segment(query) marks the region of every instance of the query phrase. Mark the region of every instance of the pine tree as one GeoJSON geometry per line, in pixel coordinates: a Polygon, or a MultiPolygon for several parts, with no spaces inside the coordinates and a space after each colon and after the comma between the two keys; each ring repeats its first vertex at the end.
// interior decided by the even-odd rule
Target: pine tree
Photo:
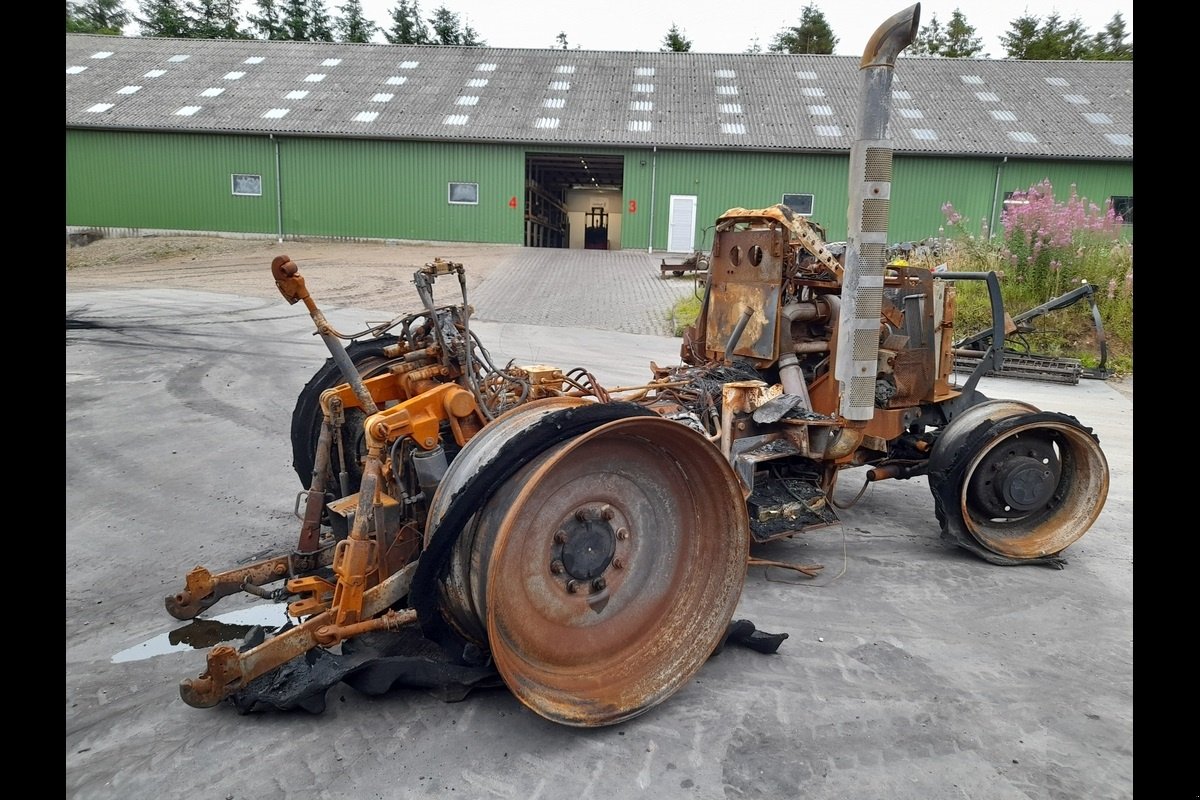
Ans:
{"type": "Polygon", "coordinates": [[[238,28],[240,24],[236,0],[187,0],[185,12],[191,20],[190,36],[194,38],[213,39],[244,39],[249,37],[238,28]]]}
{"type": "Polygon", "coordinates": [[[432,32],[431,43],[445,45],[483,46],[485,43],[468,23],[465,27],[461,23],[459,15],[442,4],[434,12],[428,21],[432,32]]]}
{"type": "Polygon", "coordinates": [[[334,42],[334,37],[332,21],[326,8],[324,0],[308,0],[309,8],[309,24],[308,39],[313,41],[334,42]]]}
{"type": "Polygon", "coordinates": [[[255,0],[255,4],[259,12],[258,14],[251,13],[246,16],[251,30],[258,38],[270,40],[288,39],[283,19],[283,11],[276,0],[255,0]]]}
{"type": "Polygon", "coordinates": [[[78,3],[67,1],[67,32],[122,36],[124,27],[130,24],[133,16],[123,8],[121,0],[90,0],[86,2],[78,3]]]}
{"type": "MultiPolygon", "coordinates": [[[[976,29],[968,24],[964,15],[957,7],[953,12],[946,29],[946,43],[941,53],[942,56],[950,58],[966,58],[978,56],[983,49],[982,39],[975,35],[976,29]]],[[[984,52],[983,57],[988,57],[984,52]]]]}
{"type": "Polygon", "coordinates": [[[1009,57],[1028,60],[1075,60],[1087,57],[1090,50],[1088,34],[1078,17],[1064,22],[1058,13],[1052,13],[1043,21],[1029,15],[1017,18],[1010,23],[1010,32],[1000,37],[1009,57]]]}
{"type": "Polygon", "coordinates": [[[784,52],[792,54],[832,54],[838,41],[822,12],[811,3],[802,10],[798,26],[785,28],[778,32],[768,49],[772,52],[784,52]]]}
{"type": "Polygon", "coordinates": [[[296,41],[305,41],[309,39],[310,31],[310,13],[307,0],[284,0],[281,15],[282,39],[296,41]]]}
{"type": "Polygon", "coordinates": [[[419,4],[414,0],[410,4],[409,0],[399,0],[390,13],[392,24],[390,28],[384,31],[384,35],[388,42],[394,44],[430,44],[431,42],[426,25],[420,14],[419,4]]]}
{"type": "Polygon", "coordinates": [[[140,35],[152,37],[191,38],[192,23],[178,0],[140,0],[139,5],[141,16],[133,16],[140,28],[140,35]]]}
{"type": "Polygon", "coordinates": [[[933,13],[927,23],[921,27],[913,43],[903,52],[913,55],[940,56],[947,43],[947,33],[937,18],[937,14],[933,13]]]}
{"type": "Polygon", "coordinates": [[[684,36],[684,33],[674,22],[662,42],[661,52],[687,52],[691,50],[692,42],[684,36]]]}
{"type": "Polygon", "coordinates": [[[556,46],[563,50],[568,49],[568,43],[567,36],[565,31],[561,31],[556,37],[556,46]]]}
{"type": "Polygon", "coordinates": [[[1125,22],[1121,13],[1117,12],[1103,30],[1094,35],[1091,41],[1088,54],[1085,58],[1096,60],[1133,60],[1133,48],[1132,43],[1125,43],[1128,36],[1125,22]]]}
{"type": "Polygon", "coordinates": [[[376,33],[380,30],[377,24],[364,16],[361,0],[347,0],[344,4],[338,7],[341,14],[335,22],[339,41],[361,43],[369,43],[376,33]]]}

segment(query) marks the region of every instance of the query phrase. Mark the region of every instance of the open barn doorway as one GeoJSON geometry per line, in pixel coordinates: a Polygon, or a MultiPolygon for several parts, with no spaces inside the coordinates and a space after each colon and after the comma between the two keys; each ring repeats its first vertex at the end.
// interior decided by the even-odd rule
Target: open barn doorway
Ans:
{"type": "Polygon", "coordinates": [[[622,204],[624,156],[565,153],[526,153],[525,230],[524,245],[532,247],[591,249],[619,249],[622,204]]]}

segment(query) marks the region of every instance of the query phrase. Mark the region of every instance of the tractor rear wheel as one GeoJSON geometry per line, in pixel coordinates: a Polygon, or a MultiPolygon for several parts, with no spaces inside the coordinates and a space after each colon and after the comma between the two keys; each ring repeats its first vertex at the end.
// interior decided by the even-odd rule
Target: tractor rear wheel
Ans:
{"type": "MultiPolygon", "coordinates": [[[[542,448],[502,481],[461,532],[439,590],[442,612],[479,649],[489,651],[505,684],[524,705],[547,719],[571,726],[592,727],[618,723],[643,713],[681,688],[714,652],[728,628],[744,583],[750,537],[741,485],[729,464],[706,438],[682,424],[653,415],[636,415],[610,421],[542,448]]],[[[430,525],[443,518],[448,498],[458,497],[463,477],[451,474],[475,464],[470,450],[495,452],[500,445],[518,440],[523,428],[554,426],[580,409],[540,414],[534,410],[506,425],[503,416],[471,441],[451,467],[434,501],[430,525]]]]}
{"type": "Polygon", "coordinates": [[[1095,434],[1069,415],[1044,411],[1016,401],[985,401],[952,421],[935,445],[930,461],[929,480],[943,534],[993,563],[1061,562],[1060,554],[1092,526],[1105,503],[1109,485],[1109,469],[1095,434]]]}
{"type": "MultiPolygon", "coordinates": [[[[318,443],[323,417],[319,399],[323,392],[346,382],[339,367],[330,357],[307,383],[298,396],[291,422],[291,439],[294,468],[304,488],[311,487],[318,443]]],[[[389,359],[384,352],[385,348],[400,341],[394,336],[384,335],[377,338],[352,342],[345,349],[363,379],[383,373],[396,359],[389,359]]],[[[366,417],[360,409],[346,409],[341,445],[346,456],[346,468],[349,478],[351,492],[356,491],[361,481],[361,459],[365,454],[362,425],[366,417]]],[[[335,459],[331,475],[327,476],[325,485],[327,490],[339,494],[336,476],[339,470],[335,459]]]]}

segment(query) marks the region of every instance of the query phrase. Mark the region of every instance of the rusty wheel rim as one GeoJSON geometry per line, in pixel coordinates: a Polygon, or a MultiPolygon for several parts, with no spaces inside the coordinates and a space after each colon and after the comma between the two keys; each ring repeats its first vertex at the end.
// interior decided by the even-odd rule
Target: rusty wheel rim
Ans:
{"type": "Polygon", "coordinates": [[[960,512],[969,533],[986,548],[1012,558],[1035,558],[1058,553],[1079,539],[1098,518],[1108,494],[1109,474],[1106,459],[1094,437],[1071,418],[1027,414],[1028,424],[1010,418],[1002,433],[991,438],[974,453],[964,472],[960,492],[960,512]]]}
{"type": "Polygon", "coordinates": [[[526,706],[550,720],[578,727],[613,724],[643,713],[681,688],[712,654],[728,627],[744,582],[750,531],[739,484],[728,464],[705,438],[675,421],[641,416],[609,423],[545,453],[512,478],[521,487],[493,530],[475,538],[487,551],[480,564],[486,572],[486,617],[489,645],[497,667],[508,687],[526,706]]]}

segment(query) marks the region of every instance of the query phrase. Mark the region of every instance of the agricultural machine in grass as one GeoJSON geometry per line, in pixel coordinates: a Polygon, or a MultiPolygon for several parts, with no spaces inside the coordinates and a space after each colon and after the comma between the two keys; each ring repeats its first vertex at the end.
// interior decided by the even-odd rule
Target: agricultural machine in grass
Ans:
{"type": "Polygon", "coordinates": [[[340,679],[374,692],[399,684],[428,686],[459,697],[475,685],[503,685],[538,715],[571,726],[602,726],[631,719],[672,695],[732,638],[769,653],[783,640],[734,618],[753,545],[838,522],[831,491],[841,470],[866,466],[868,480],[927,478],[943,538],[997,565],[1062,564],[1062,553],[1096,521],[1107,495],[1110,473],[1096,437],[1075,418],[1012,400],[991,400],[977,389],[980,375],[1003,364],[1005,317],[994,273],[939,273],[887,264],[885,256],[892,155],[886,136],[894,60],[917,32],[919,5],[888,18],[872,37],[861,63],[860,137],[851,150],[848,240],[839,256],[829,250],[819,227],[781,207],[730,210],[715,223],[700,316],[683,338],[678,365],[652,368],[644,386],[607,389],[584,368],[497,364],[472,329],[463,265],[437,258],[413,275],[422,308],[351,336],[330,325],[287,255],[272,261],[272,277],[288,302],[304,304],[332,355],[299,395],[290,427],[295,467],[305,490],[298,497],[299,539],[293,550],[219,574],[197,566],[165,606],[177,619],[192,619],[232,593],[248,593],[288,605],[288,626],[209,651],[204,674],[181,681],[181,696],[191,706],[323,707],[323,690],[340,679]],[[956,282],[986,281],[993,304],[993,335],[976,371],[960,386],[952,385],[956,282]],[[433,291],[437,281],[458,281],[462,303],[438,306],[433,291]]]}

